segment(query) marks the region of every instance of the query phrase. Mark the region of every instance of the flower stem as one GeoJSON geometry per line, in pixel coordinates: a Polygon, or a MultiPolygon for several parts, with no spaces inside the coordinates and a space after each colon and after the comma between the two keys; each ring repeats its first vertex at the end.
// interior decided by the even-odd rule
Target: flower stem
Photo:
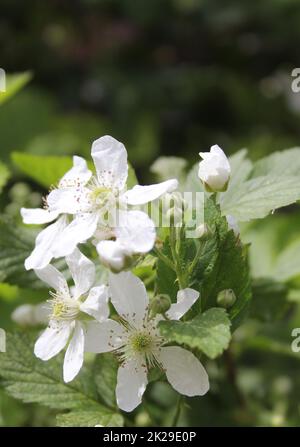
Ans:
{"type": "Polygon", "coordinates": [[[172,424],[172,427],[177,427],[178,421],[180,416],[182,404],[182,396],[179,396],[178,399],[175,413],[172,424]]]}
{"type": "Polygon", "coordinates": [[[157,257],[163,262],[170,268],[176,272],[175,266],[174,265],[168,257],[163,254],[160,250],[155,247],[154,246],[153,250],[157,257]]]}
{"type": "Polygon", "coordinates": [[[184,289],[186,286],[185,282],[186,282],[183,274],[181,270],[180,261],[176,248],[177,242],[176,227],[174,227],[171,223],[170,232],[170,244],[174,267],[175,267],[175,271],[179,285],[179,289],[184,289]]]}

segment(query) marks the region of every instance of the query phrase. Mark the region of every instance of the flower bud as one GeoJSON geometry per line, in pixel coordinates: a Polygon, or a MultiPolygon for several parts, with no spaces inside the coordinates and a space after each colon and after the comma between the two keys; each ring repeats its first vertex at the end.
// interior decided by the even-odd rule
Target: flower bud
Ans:
{"type": "Polygon", "coordinates": [[[166,216],[171,225],[177,226],[181,226],[182,225],[183,213],[182,209],[181,209],[177,207],[173,207],[175,208],[171,208],[166,212],[166,216]]]}
{"type": "Polygon", "coordinates": [[[226,156],[223,151],[218,145],[211,146],[210,152],[200,152],[199,154],[203,160],[199,164],[199,168],[198,175],[200,179],[204,184],[205,188],[208,192],[223,192],[227,190],[228,184],[230,178],[231,170],[229,162],[226,156]]]}
{"type": "Polygon", "coordinates": [[[101,241],[97,246],[97,250],[99,255],[100,261],[114,273],[118,273],[131,267],[134,261],[134,257],[133,257],[132,253],[125,249],[121,244],[116,241],[101,241]]]}
{"type": "Polygon", "coordinates": [[[26,304],[18,306],[12,313],[11,317],[13,321],[21,326],[37,326],[42,325],[47,323],[49,317],[50,311],[47,305],[48,304],[44,302],[36,305],[26,304]]]}
{"type": "Polygon", "coordinates": [[[177,191],[171,193],[167,193],[162,197],[162,201],[163,209],[166,210],[172,209],[174,207],[181,208],[179,209],[184,209],[186,206],[186,202],[183,197],[181,193],[177,191]]]}
{"type": "Polygon", "coordinates": [[[166,313],[169,309],[171,305],[171,300],[168,294],[159,294],[152,299],[150,303],[150,310],[153,317],[158,314],[162,314],[166,313]]]}
{"type": "Polygon", "coordinates": [[[208,226],[204,223],[202,224],[200,224],[195,230],[195,237],[200,239],[201,238],[207,236],[209,232],[209,230],[208,226]]]}
{"type": "Polygon", "coordinates": [[[234,291],[231,289],[225,289],[219,293],[217,297],[217,303],[219,306],[224,308],[227,309],[231,307],[232,307],[236,300],[236,297],[234,291]]]}
{"type": "Polygon", "coordinates": [[[13,311],[13,312],[11,316],[12,320],[21,326],[31,326],[33,322],[34,318],[34,306],[30,304],[24,304],[19,306],[13,311]]]}

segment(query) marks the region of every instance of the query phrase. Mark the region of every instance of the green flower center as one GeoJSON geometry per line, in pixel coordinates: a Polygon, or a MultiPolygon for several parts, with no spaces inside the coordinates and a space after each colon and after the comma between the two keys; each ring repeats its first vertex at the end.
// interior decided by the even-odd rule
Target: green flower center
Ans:
{"type": "Polygon", "coordinates": [[[51,319],[63,321],[74,320],[78,315],[80,311],[80,304],[79,300],[76,300],[69,297],[64,297],[57,293],[55,294],[50,294],[54,297],[49,302],[52,308],[52,312],[51,319]]]}
{"type": "Polygon", "coordinates": [[[90,196],[91,201],[96,204],[99,205],[103,206],[108,199],[111,193],[111,190],[107,188],[99,186],[97,186],[91,191],[90,196]]]}
{"type": "Polygon", "coordinates": [[[153,348],[153,346],[155,342],[154,337],[150,334],[146,332],[136,332],[138,333],[134,333],[131,337],[130,344],[132,349],[134,353],[144,354],[150,352],[153,348]]]}

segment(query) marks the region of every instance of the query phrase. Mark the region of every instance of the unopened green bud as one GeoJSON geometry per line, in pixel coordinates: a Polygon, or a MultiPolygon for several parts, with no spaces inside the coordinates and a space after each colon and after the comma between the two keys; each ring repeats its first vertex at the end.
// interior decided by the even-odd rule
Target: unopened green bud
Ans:
{"type": "Polygon", "coordinates": [[[174,208],[170,208],[167,212],[166,215],[169,220],[171,225],[177,226],[181,226],[182,225],[183,215],[183,210],[177,207],[172,207],[174,208]]]}
{"type": "Polygon", "coordinates": [[[166,313],[169,309],[171,305],[171,300],[168,294],[160,294],[158,295],[157,295],[151,300],[150,305],[150,311],[153,317],[158,314],[162,314],[166,313]]]}
{"type": "Polygon", "coordinates": [[[201,238],[207,235],[208,235],[209,231],[208,226],[204,223],[198,226],[195,231],[196,235],[197,238],[201,238]]]}
{"type": "Polygon", "coordinates": [[[219,306],[224,308],[226,309],[232,307],[236,300],[236,297],[234,291],[231,289],[225,289],[219,293],[217,297],[217,302],[219,306]]]}

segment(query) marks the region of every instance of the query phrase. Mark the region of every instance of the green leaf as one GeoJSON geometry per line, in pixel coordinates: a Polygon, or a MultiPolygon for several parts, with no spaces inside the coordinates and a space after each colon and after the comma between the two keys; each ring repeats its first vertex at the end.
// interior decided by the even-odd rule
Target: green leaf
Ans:
{"type": "Polygon", "coordinates": [[[0,105],[4,104],[5,102],[11,98],[20,90],[31,80],[32,76],[33,75],[29,72],[23,72],[25,73],[11,74],[6,75],[6,91],[0,93],[0,105]]]}
{"type": "Polygon", "coordinates": [[[34,180],[39,184],[47,189],[53,185],[56,185],[62,177],[73,165],[72,157],[44,156],[35,155],[17,152],[13,152],[12,157],[12,161],[19,170],[30,178],[34,180]]]}
{"type": "Polygon", "coordinates": [[[281,177],[284,176],[298,176],[300,168],[300,148],[296,147],[282,151],[275,152],[270,155],[259,160],[254,164],[254,168],[251,177],[255,177],[264,176],[268,175],[281,177]]]}
{"type": "Polygon", "coordinates": [[[0,216],[0,282],[5,282],[23,287],[35,285],[40,283],[36,278],[33,272],[26,272],[24,266],[24,261],[30,254],[34,245],[34,233],[24,228],[15,225],[13,221],[3,216],[0,216]]]}
{"type": "Polygon", "coordinates": [[[199,165],[198,161],[191,169],[188,173],[187,175],[185,184],[183,190],[185,192],[204,192],[204,188],[202,183],[198,176],[199,165]]]}
{"type": "Polygon", "coordinates": [[[231,169],[231,176],[227,191],[223,193],[218,194],[219,203],[221,204],[221,209],[223,203],[230,199],[231,194],[236,190],[240,188],[240,187],[248,178],[251,172],[253,167],[252,163],[247,157],[247,149],[242,149],[230,157],[229,158],[231,169]]]}
{"type": "MultiPolygon", "coordinates": [[[[63,176],[73,165],[72,157],[68,156],[53,156],[35,155],[17,152],[12,152],[12,161],[19,170],[30,178],[34,180],[39,184],[47,189],[54,185],[56,185],[63,176]]],[[[137,184],[137,179],[133,169],[129,164],[127,186],[130,188],[137,184]]],[[[94,172],[94,166],[92,162],[88,162],[88,167],[94,172]]]]}
{"type": "Polygon", "coordinates": [[[10,177],[10,172],[6,166],[1,161],[0,164],[0,192],[1,192],[3,188],[6,184],[10,177]]]}
{"type": "Polygon", "coordinates": [[[291,214],[276,214],[261,221],[257,221],[244,228],[243,233],[243,239],[247,241],[251,241],[250,254],[251,275],[256,278],[272,278],[276,281],[287,282],[293,281],[300,277],[300,241],[299,236],[300,216],[296,213],[291,214]]]}
{"type": "Polygon", "coordinates": [[[237,238],[233,232],[228,230],[228,226],[225,218],[221,216],[219,207],[210,198],[205,205],[205,221],[210,229],[210,234],[204,243],[199,260],[194,269],[192,276],[193,282],[189,285],[200,291],[201,301],[201,310],[206,310],[217,305],[217,299],[218,293],[226,289],[232,289],[236,297],[236,301],[229,311],[229,315],[232,321],[233,329],[237,327],[247,314],[251,298],[251,287],[247,255],[247,247],[243,246],[239,238],[237,238]]]}
{"type": "MultiPolygon", "coordinates": [[[[0,216],[0,282],[5,282],[9,284],[27,288],[45,288],[45,285],[36,276],[33,271],[26,271],[24,267],[25,260],[30,254],[34,247],[34,241],[37,234],[36,230],[32,230],[15,224],[14,220],[5,216],[0,216]]],[[[65,273],[67,280],[69,275],[65,261],[61,259],[54,262],[54,264],[61,272],[65,273]]]]}
{"type": "Polygon", "coordinates": [[[72,409],[98,405],[96,391],[91,384],[89,373],[81,373],[80,378],[66,385],[62,380],[62,355],[48,362],[44,362],[36,358],[33,353],[34,342],[36,337],[31,336],[27,333],[17,333],[13,334],[7,333],[7,340],[6,353],[0,356],[0,375],[3,380],[2,383],[8,393],[14,397],[20,399],[24,402],[33,402],[41,404],[54,409],[72,409]]]}
{"type": "Polygon", "coordinates": [[[226,348],[227,350],[231,338],[230,327],[231,324],[228,315],[224,309],[216,308],[212,308],[201,314],[188,322],[174,321],[162,321],[159,325],[162,336],[165,337],[168,342],[174,342],[182,345],[186,345],[192,349],[197,349],[206,354],[209,358],[213,359],[220,355],[226,348]]]}
{"type": "Polygon", "coordinates": [[[123,417],[119,414],[104,410],[100,411],[90,411],[87,410],[83,411],[73,411],[67,414],[57,415],[57,425],[61,427],[94,427],[98,425],[105,427],[122,427],[124,424],[123,417]]]}
{"type": "Polygon", "coordinates": [[[113,354],[107,353],[100,356],[96,357],[94,365],[94,372],[93,374],[98,393],[101,399],[106,404],[111,407],[116,407],[115,391],[117,383],[117,377],[118,363],[116,359],[113,354]]]}
{"type": "Polygon", "coordinates": [[[37,403],[58,410],[73,410],[73,412],[59,417],[59,424],[66,426],[87,426],[99,424],[103,425],[110,424],[122,425],[122,417],[99,403],[97,392],[90,369],[83,368],[77,379],[69,383],[64,383],[62,379],[62,364],[63,354],[47,362],[43,362],[34,356],[33,349],[35,338],[27,333],[17,333],[13,334],[7,333],[7,340],[6,353],[0,355],[0,376],[2,380],[2,384],[8,393],[15,398],[27,403],[37,403]]]}
{"type": "MultiPolygon", "coordinates": [[[[157,263],[157,271],[156,284],[158,293],[167,294],[170,296],[172,302],[176,302],[176,300],[178,289],[178,285],[176,281],[176,275],[173,269],[170,268],[165,262],[158,258],[157,263]]],[[[172,260],[170,244],[169,243],[169,239],[167,238],[164,243],[162,250],[162,254],[168,258],[168,259],[172,260]]],[[[182,265],[184,260],[182,256],[181,258],[182,265]]]]}
{"type": "Polygon", "coordinates": [[[231,194],[226,196],[222,202],[222,213],[225,215],[231,215],[240,221],[247,221],[253,219],[262,218],[266,216],[275,209],[289,205],[300,199],[300,183],[298,177],[263,176],[248,180],[242,184],[239,188],[233,190],[231,194]]]}
{"type": "MultiPolygon", "coordinates": [[[[218,293],[225,289],[232,289],[236,297],[236,301],[230,309],[229,313],[234,329],[241,322],[248,312],[251,295],[251,288],[247,255],[247,249],[228,227],[227,221],[221,214],[219,205],[215,204],[213,198],[207,198],[205,202],[204,217],[209,232],[205,237],[200,239],[186,238],[184,231],[181,237],[179,257],[180,261],[180,268],[186,287],[191,287],[199,291],[201,299],[196,302],[191,311],[194,316],[199,310],[203,311],[216,306],[218,293]]],[[[170,295],[172,302],[176,301],[178,286],[175,272],[160,258],[157,262],[157,288],[159,293],[165,293],[170,295]]],[[[171,259],[169,240],[168,237],[164,243],[162,252],[167,258],[171,259]]]]}

